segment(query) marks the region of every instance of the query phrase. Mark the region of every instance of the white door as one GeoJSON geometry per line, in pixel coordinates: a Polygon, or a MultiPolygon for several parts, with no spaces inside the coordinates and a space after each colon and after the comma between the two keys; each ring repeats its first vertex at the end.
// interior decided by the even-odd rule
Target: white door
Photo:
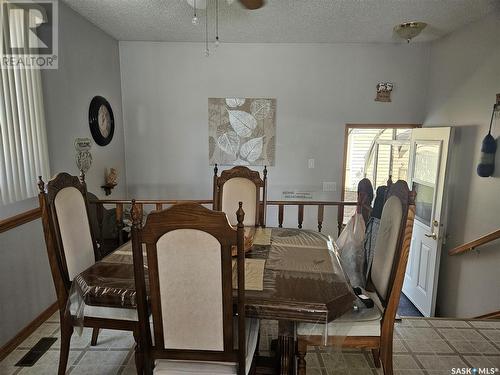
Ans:
{"type": "Polygon", "coordinates": [[[445,201],[446,197],[446,172],[451,131],[451,127],[440,127],[438,128],[419,128],[412,131],[411,140],[409,174],[409,184],[416,192],[416,213],[409,258],[403,288],[403,292],[421,312],[425,317],[434,316],[441,250],[442,243],[445,235],[446,217],[445,201]]]}

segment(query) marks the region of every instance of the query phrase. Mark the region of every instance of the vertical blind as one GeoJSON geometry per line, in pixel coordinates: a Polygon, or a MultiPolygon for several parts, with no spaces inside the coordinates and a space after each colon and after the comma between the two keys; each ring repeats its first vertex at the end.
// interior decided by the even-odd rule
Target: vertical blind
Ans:
{"type": "MultiPolygon", "coordinates": [[[[36,196],[38,190],[36,184],[37,176],[49,177],[49,169],[48,150],[42,92],[41,74],[39,69],[23,68],[9,68],[3,67],[0,71],[0,206],[36,196]]],[[[23,37],[22,23],[23,12],[11,12],[9,19],[9,26],[2,23],[2,47],[14,40],[21,42],[23,37]]]]}

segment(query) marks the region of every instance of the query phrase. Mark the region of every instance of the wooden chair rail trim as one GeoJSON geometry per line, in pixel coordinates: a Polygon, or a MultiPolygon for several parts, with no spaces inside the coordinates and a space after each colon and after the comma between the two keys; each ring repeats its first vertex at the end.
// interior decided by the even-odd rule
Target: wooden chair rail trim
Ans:
{"type": "Polygon", "coordinates": [[[454,248],[448,251],[448,255],[455,255],[470,251],[478,247],[498,239],[500,239],[500,229],[497,230],[477,239],[464,244],[454,248]]]}
{"type": "Polygon", "coordinates": [[[0,221],[0,233],[2,233],[12,229],[40,218],[41,216],[41,212],[40,208],[36,208],[31,210],[23,212],[19,214],[0,221]]]}
{"type": "Polygon", "coordinates": [[[496,311],[486,314],[474,317],[473,319],[500,319],[500,310],[498,311],[496,311]]]}

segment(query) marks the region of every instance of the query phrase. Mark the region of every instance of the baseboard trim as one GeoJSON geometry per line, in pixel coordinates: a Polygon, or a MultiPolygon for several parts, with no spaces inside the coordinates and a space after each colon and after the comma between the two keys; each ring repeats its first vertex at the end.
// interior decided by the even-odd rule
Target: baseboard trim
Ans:
{"type": "Polygon", "coordinates": [[[497,311],[487,314],[475,317],[474,319],[500,319],[500,310],[498,311],[497,311]]]}
{"type": "Polygon", "coordinates": [[[31,322],[25,327],[13,338],[0,348],[0,362],[17,347],[51,316],[58,310],[58,306],[57,302],[52,304],[31,322]]]}

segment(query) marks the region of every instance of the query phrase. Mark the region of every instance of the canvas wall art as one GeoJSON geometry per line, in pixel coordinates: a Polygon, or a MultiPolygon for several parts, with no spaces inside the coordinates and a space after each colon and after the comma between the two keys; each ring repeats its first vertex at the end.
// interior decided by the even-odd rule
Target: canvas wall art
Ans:
{"type": "Polygon", "coordinates": [[[223,165],[262,165],[273,166],[275,162],[276,124],[275,120],[276,114],[276,99],[256,98],[208,98],[209,145],[209,159],[210,165],[216,164],[223,165]]]}

